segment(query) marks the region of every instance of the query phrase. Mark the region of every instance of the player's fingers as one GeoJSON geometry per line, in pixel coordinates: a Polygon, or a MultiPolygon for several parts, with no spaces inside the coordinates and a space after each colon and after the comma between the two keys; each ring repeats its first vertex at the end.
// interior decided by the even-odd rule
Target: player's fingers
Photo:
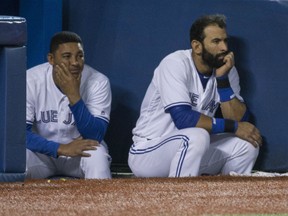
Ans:
{"type": "Polygon", "coordinates": [[[259,148],[260,146],[260,144],[255,140],[251,139],[249,142],[256,148],[259,148]]]}
{"type": "Polygon", "coordinates": [[[92,140],[86,139],[85,142],[87,145],[92,146],[99,146],[99,142],[95,140],[92,140]]]}
{"type": "Polygon", "coordinates": [[[263,143],[262,137],[258,138],[255,140],[258,144],[260,148],[261,147],[263,143]]]}
{"type": "Polygon", "coordinates": [[[86,152],[82,152],[81,157],[90,157],[92,155],[86,152]]]}
{"type": "Polygon", "coordinates": [[[234,64],[234,56],[233,52],[231,52],[227,55],[226,56],[228,61],[232,64],[234,64]]]}
{"type": "Polygon", "coordinates": [[[82,151],[96,150],[97,150],[97,147],[95,146],[85,146],[82,151]]]}
{"type": "Polygon", "coordinates": [[[254,147],[258,148],[259,146],[260,148],[260,144],[256,141],[253,142],[254,147]]]}
{"type": "Polygon", "coordinates": [[[58,65],[56,65],[56,70],[55,68],[56,76],[60,81],[62,81],[64,77],[63,76],[63,72],[62,68],[58,65]]]}
{"type": "Polygon", "coordinates": [[[82,74],[80,73],[77,78],[77,82],[78,80],[80,83],[81,79],[82,74]]]}
{"type": "Polygon", "coordinates": [[[260,147],[262,144],[262,137],[259,130],[255,127],[255,130],[253,136],[254,142],[257,142],[260,147]]]}
{"type": "Polygon", "coordinates": [[[251,138],[251,141],[250,141],[257,149],[257,147],[261,147],[262,145],[262,137],[255,137],[251,138]]]}
{"type": "Polygon", "coordinates": [[[64,63],[61,63],[60,66],[62,70],[63,75],[69,77],[71,74],[68,69],[64,63]]]}
{"type": "Polygon", "coordinates": [[[224,57],[223,61],[227,67],[228,66],[230,69],[234,64],[234,59],[231,55],[228,54],[224,57]]]}

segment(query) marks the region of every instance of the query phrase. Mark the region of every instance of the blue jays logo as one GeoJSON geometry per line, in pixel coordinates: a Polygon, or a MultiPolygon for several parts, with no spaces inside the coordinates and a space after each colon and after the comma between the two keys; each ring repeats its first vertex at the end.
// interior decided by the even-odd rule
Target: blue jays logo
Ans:
{"type": "MultiPolygon", "coordinates": [[[[53,122],[58,123],[58,114],[57,110],[48,110],[46,111],[41,111],[41,117],[38,121],[37,119],[37,123],[48,123],[53,122]]],[[[71,122],[73,121],[73,117],[72,113],[68,113],[68,115],[66,119],[61,123],[64,123],[66,125],[75,125],[75,122],[71,122]]]]}
{"type": "MultiPolygon", "coordinates": [[[[204,104],[203,105],[201,109],[201,110],[206,111],[208,110],[210,113],[214,113],[214,112],[217,108],[219,105],[220,104],[213,99],[211,99],[208,103],[204,104]]],[[[198,105],[199,95],[194,93],[190,93],[190,95],[192,107],[196,108],[198,105]]]]}

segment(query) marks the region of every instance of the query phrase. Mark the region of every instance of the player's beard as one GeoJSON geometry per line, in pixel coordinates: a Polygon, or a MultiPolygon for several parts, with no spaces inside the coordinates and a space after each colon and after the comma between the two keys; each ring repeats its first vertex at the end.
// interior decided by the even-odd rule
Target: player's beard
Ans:
{"type": "Polygon", "coordinates": [[[204,46],[203,44],[203,48],[202,57],[203,61],[210,67],[213,68],[218,68],[225,64],[223,61],[224,57],[230,52],[228,51],[226,51],[223,53],[218,54],[214,55],[209,52],[204,46]]]}

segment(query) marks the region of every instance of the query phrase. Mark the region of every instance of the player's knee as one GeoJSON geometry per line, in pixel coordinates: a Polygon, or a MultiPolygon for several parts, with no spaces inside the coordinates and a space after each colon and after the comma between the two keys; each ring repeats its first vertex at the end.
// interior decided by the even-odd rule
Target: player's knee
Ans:
{"type": "Polygon", "coordinates": [[[96,178],[100,179],[107,178],[111,178],[110,165],[111,161],[111,157],[103,146],[97,148],[97,150],[88,152],[91,154],[91,157],[85,158],[82,162],[82,168],[84,172],[86,178],[92,179],[96,178]]]}
{"type": "Polygon", "coordinates": [[[259,153],[259,147],[255,148],[252,144],[245,140],[238,138],[237,137],[239,144],[240,142],[243,148],[243,154],[244,154],[247,161],[256,161],[257,158],[259,153]]]}
{"type": "Polygon", "coordinates": [[[259,154],[259,147],[255,148],[251,143],[247,142],[246,141],[248,148],[248,155],[250,156],[248,156],[251,160],[256,161],[257,158],[259,154]]]}
{"type": "Polygon", "coordinates": [[[202,154],[208,150],[210,143],[210,135],[205,129],[199,128],[191,128],[190,130],[191,132],[189,138],[189,147],[190,145],[192,149],[193,147],[193,151],[198,151],[200,155],[201,154],[202,154]]]}

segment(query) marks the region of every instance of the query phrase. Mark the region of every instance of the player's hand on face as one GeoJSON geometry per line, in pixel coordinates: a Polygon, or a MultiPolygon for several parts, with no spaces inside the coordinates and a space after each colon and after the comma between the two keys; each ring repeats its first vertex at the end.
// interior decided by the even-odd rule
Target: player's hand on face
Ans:
{"type": "Polygon", "coordinates": [[[56,85],[60,88],[63,93],[64,94],[69,98],[70,102],[75,102],[79,100],[80,98],[80,88],[81,78],[81,74],[80,74],[76,77],[71,74],[69,70],[64,63],[59,64],[61,65],[57,64],[55,67],[55,77],[56,85]]]}
{"type": "Polygon", "coordinates": [[[83,157],[89,157],[92,155],[87,152],[87,151],[94,150],[96,150],[99,145],[99,144],[97,141],[88,139],[76,139],[71,142],[67,144],[60,144],[60,145],[58,149],[58,155],[60,156],[62,155],[72,157],[80,156],[83,157]]]}
{"type": "Polygon", "coordinates": [[[72,91],[79,90],[80,86],[81,76],[81,74],[76,78],[71,74],[69,70],[64,63],[60,63],[62,64],[57,64],[55,67],[56,78],[58,87],[65,93],[74,92],[72,91]]]}
{"type": "Polygon", "coordinates": [[[261,147],[262,145],[262,137],[259,130],[252,124],[248,122],[238,122],[238,128],[235,134],[240,138],[241,138],[249,142],[255,147],[261,147]]]}
{"type": "Polygon", "coordinates": [[[220,67],[216,69],[216,77],[220,77],[224,75],[229,73],[230,69],[231,70],[235,63],[234,60],[234,54],[233,52],[229,52],[228,54],[224,56],[223,61],[224,64],[220,67]]]}

